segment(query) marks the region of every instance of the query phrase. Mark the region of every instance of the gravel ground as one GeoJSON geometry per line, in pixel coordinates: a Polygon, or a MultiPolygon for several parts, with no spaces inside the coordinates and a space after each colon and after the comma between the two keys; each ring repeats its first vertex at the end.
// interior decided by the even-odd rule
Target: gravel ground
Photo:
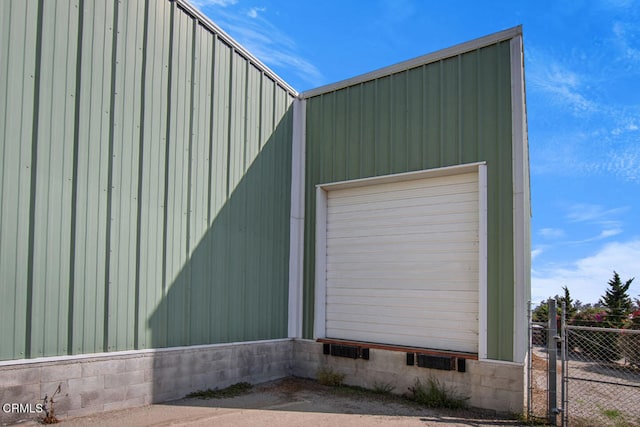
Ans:
{"type": "MultiPolygon", "coordinates": [[[[367,425],[414,426],[524,426],[516,420],[501,418],[494,413],[472,409],[458,410],[440,410],[425,408],[397,396],[377,394],[367,391],[343,387],[325,387],[310,379],[288,378],[281,380],[257,385],[248,392],[238,397],[207,399],[187,398],[168,403],[103,413],[98,415],[61,420],[65,426],[98,426],[109,427],[138,426],[249,426],[255,425],[300,426],[362,426],[367,425]]],[[[27,425],[36,425],[32,420],[27,425]]]]}

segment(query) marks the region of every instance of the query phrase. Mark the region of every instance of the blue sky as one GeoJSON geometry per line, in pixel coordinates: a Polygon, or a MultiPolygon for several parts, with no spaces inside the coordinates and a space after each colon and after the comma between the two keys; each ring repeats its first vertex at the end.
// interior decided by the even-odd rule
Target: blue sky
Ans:
{"type": "Polygon", "coordinates": [[[640,0],[470,1],[372,0],[366,1],[190,0],[205,14],[299,92],[345,79],[521,24],[524,34],[532,198],[532,299],[534,303],[562,292],[561,287],[567,285],[575,299],[595,304],[604,292],[615,269],[624,280],[636,276],[630,294],[637,298],[640,293],[640,0]]]}

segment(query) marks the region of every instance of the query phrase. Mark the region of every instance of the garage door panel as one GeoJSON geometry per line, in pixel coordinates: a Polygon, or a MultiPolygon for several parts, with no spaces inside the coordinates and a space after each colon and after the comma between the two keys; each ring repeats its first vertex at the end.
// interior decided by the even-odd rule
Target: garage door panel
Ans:
{"type": "Polygon", "coordinates": [[[409,307],[401,309],[391,306],[383,306],[379,305],[373,306],[360,306],[357,311],[349,304],[344,304],[338,303],[327,308],[327,313],[336,315],[371,316],[376,316],[379,318],[386,318],[387,321],[394,317],[403,317],[411,319],[423,319],[426,321],[433,321],[437,320],[450,321],[454,320],[459,321],[470,321],[477,320],[477,314],[466,312],[463,309],[453,305],[444,310],[440,306],[438,310],[431,310],[421,306],[413,308],[409,307]]]}
{"type": "Polygon", "coordinates": [[[328,296],[345,297],[351,298],[360,297],[391,298],[399,297],[406,298],[432,300],[437,300],[440,302],[466,302],[474,304],[477,300],[478,296],[477,290],[465,290],[452,292],[448,290],[409,289],[372,289],[341,287],[332,287],[327,293],[328,296]]]}
{"type": "MultiPolygon", "coordinates": [[[[393,274],[401,274],[404,272],[410,273],[409,277],[421,274],[423,278],[429,278],[430,273],[443,272],[448,273],[452,275],[455,274],[452,270],[456,270],[462,274],[464,278],[468,278],[466,272],[478,273],[478,267],[463,261],[457,260],[455,261],[425,262],[418,264],[414,262],[392,263],[388,262],[374,263],[333,263],[329,266],[333,272],[347,275],[354,272],[353,276],[362,277],[375,277],[380,273],[387,273],[389,269],[396,269],[401,271],[393,274]],[[364,269],[368,270],[361,276],[358,274],[364,269]]],[[[455,275],[454,278],[462,276],[455,275]]]]}
{"type": "Polygon", "coordinates": [[[440,204],[432,205],[415,202],[411,204],[407,201],[407,206],[400,207],[394,204],[366,204],[347,206],[335,207],[327,211],[328,219],[328,225],[335,225],[334,222],[352,221],[357,222],[363,220],[376,219],[383,220],[387,219],[392,220],[395,218],[407,216],[412,217],[431,217],[462,213],[478,214],[472,208],[473,204],[477,206],[477,201],[467,199],[458,201],[448,200],[440,204]]]}
{"type": "MultiPolygon", "coordinates": [[[[349,303],[344,305],[351,305],[356,309],[360,306],[394,307],[401,308],[422,308],[425,310],[439,311],[444,309],[443,304],[448,303],[455,303],[459,306],[455,310],[466,313],[477,313],[477,302],[472,303],[456,301],[452,298],[451,300],[443,302],[442,301],[418,299],[400,296],[382,299],[373,297],[361,296],[356,297],[348,297],[349,303]]],[[[344,304],[344,297],[327,295],[327,304],[344,304]]]]}
{"type": "Polygon", "coordinates": [[[437,192],[440,189],[447,191],[460,185],[472,185],[477,183],[477,173],[468,173],[464,174],[450,175],[445,177],[427,178],[409,180],[387,183],[341,189],[332,190],[330,198],[344,198],[359,197],[365,195],[373,195],[392,192],[409,191],[417,189],[424,192],[432,190],[437,192]]]}
{"type": "Polygon", "coordinates": [[[398,211],[397,207],[380,208],[376,206],[359,205],[360,209],[333,209],[328,212],[329,225],[333,225],[334,222],[372,220],[393,220],[394,218],[403,217],[410,215],[413,217],[425,217],[436,218],[439,216],[444,216],[456,214],[463,214],[476,215],[477,202],[473,201],[463,201],[465,202],[450,203],[438,205],[420,204],[409,206],[410,212],[405,211],[404,213],[398,211]]]}
{"type": "Polygon", "coordinates": [[[432,240],[425,242],[424,237],[417,235],[401,239],[395,237],[375,239],[375,244],[367,243],[363,238],[353,239],[343,239],[343,246],[331,246],[331,256],[339,257],[337,256],[356,254],[384,254],[388,255],[396,253],[401,250],[405,250],[410,253],[422,253],[426,255],[444,252],[459,252],[472,251],[477,253],[478,247],[478,242],[470,242],[466,240],[456,239],[446,239],[438,240],[438,244],[434,245],[432,240]]]}
{"type": "Polygon", "coordinates": [[[338,227],[343,227],[349,223],[353,226],[368,227],[374,226],[375,227],[400,223],[419,225],[433,223],[438,224],[460,222],[477,222],[478,219],[477,212],[459,209],[455,210],[451,209],[444,210],[443,212],[435,212],[426,206],[421,206],[419,210],[415,211],[411,209],[404,210],[404,209],[395,210],[391,209],[379,210],[374,206],[365,207],[361,213],[352,212],[339,215],[328,214],[328,230],[336,229],[338,227]]]}
{"type": "Polygon", "coordinates": [[[478,352],[479,297],[479,189],[477,172],[332,190],[327,192],[325,235],[326,246],[325,263],[325,335],[334,338],[472,352],[478,352]]]}
{"type": "Polygon", "coordinates": [[[460,261],[472,263],[478,259],[477,253],[469,250],[465,249],[454,252],[442,251],[437,252],[426,249],[412,251],[405,253],[399,251],[381,252],[346,252],[342,254],[332,254],[327,256],[327,264],[328,268],[334,264],[349,264],[353,263],[368,264],[391,263],[397,264],[404,263],[410,263],[415,266],[416,263],[437,262],[460,261]]]}
{"type": "Polygon", "coordinates": [[[399,223],[394,224],[388,224],[370,229],[370,230],[346,227],[343,232],[327,231],[327,239],[340,239],[352,237],[394,236],[400,236],[413,235],[417,233],[422,234],[424,239],[428,239],[430,234],[436,234],[452,232],[469,232],[466,237],[469,240],[477,240],[477,225],[472,223],[464,223],[456,224],[452,223],[444,224],[426,224],[417,231],[415,227],[399,223]]]}
{"type": "MultiPolygon", "coordinates": [[[[335,275],[332,279],[331,287],[345,287],[369,289],[392,289],[398,287],[398,280],[394,277],[390,278],[370,277],[348,277],[335,275]]],[[[402,285],[403,289],[412,290],[421,290],[425,288],[425,277],[418,277],[414,279],[404,279],[402,285]]],[[[464,291],[469,289],[468,280],[455,281],[447,280],[446,281],[446,289],[452,291],[464,291]]],[[[445,280],[438,280],[430,276],[429,281],[441,289],[445,280]]]]}
{"type": "Polygon", "coordinates": [[[349,206],[375,204],[381,204],[385,205],[390,202],[403,203],[407,201],[413,201],[428,202],[440,200],[444,197],[449,197],[467,194],[471,197],[477,192],[476,183],[469,183],[467,184],[461,184],[431,188],[398,189],[387,191],[382,191],[370,194],[360,194],[352,196],[347,196],[339,192],[341,191],[333,192],[329,197],[329,207],[349,206]]]}
{"type": "Polygon", "coordinates": [[[429,327],[442,328],[450,328],[452,324],[465,324],[464,328],[468,329],[472,331],[477,331],[478,317],[456,311],[438,312],[426,310],[420,308],[412,309],[405,309],[400,311],[391,307],[377,307],[375,311],[368,311],[363,309],[356,313],[351,307],[342,305],[333,310],[329,311],[332,320],[346,322],[365,322],[373,325],[382,323],[399,326],[410,324],[429,325],[429,327]]]}
{"type": "Polygon", "coordinates": [[[444,290],[451,283],[455,283],[462,282],[467,283],[477,277],[478,271],[473,269],[456,271],[445,271],[435,268],[429,270],[423,267],[421,270],[387,271],[370,272],[367,277],[364,273],[354,274],[354,272],[345,272],[327,271],[327,286],[331,284],[330,279],[343,279],[347,280],[362,279],[379,279],[394,280],[398,283],[410,281],[428,281],[438,283],[444,290]]]}
{"type": "MultiPolygon", "coordinates": [[[[428,243],[464,242],[471,243],[468,239],[472,236],[477,236],[476,232],[471,233],[462,231],[443,232],[431,233],[421,233],[417,231],[409,236],[380,235],[370,236],[358,236],[354,240],[347,237],[335,237],[336,239],[340,238],[343,243],[355,246],[360,245],[368,246],[372,243],[383,245],[389,243],[413,242],[428,243]]],[[[326,251],[332,251],[333,247],[329,246],[326,251]]]]}
{"type": "Polygon", "coordinates": [[[370,212],[372,209],[391,210],[398,208],[404,208],[408,209],[434,205],[449,204],[453,205],[466,203],[474,200],[475,193],[456,193],[458,194],[433,196],[429,200],[421,199],[401,198],[391,199],[389,198],[377,201],[361,201],[358,203],[347,203],[346,201],[341,204],[336,203],[336,199],[328,199],[327,204],[327,211],[330,215],[335,213],[354,212],[370,212]]]}
{"type": "MultiPolygon", "coordinates": [[[[435,259],[429,261],[419,260],[419,255],[415,254],[410,257],[416,259],[392,259],[401,257],[401,255],[395,254],[390,255],[378,254],[372,257],[369,253],[361,255],[366,258],[368,256],[374,259],[378,259],[378,262],[368,260],[358,259],[357,255],[341,257],[332,257],[332,261],[327,262],[327,267],[336,272],[343,272],[348,274],[351,272],[362,272],[363,277],[371,277],[371,272],[385,271],[392,269],[407,271],[429,273],[440,271],[448,272],[453,268],[458,268],[464,271],[473,271],[478,272],[478,266],[471,265],[477,258],[476,254],[460,253],[458,258],[454,258],[451,254],[439,253],[430,255],[435,259]]],[[[358,274],[352,274],[351,277],[358,277],[358,274]]],[[[423,279],[428,280],[430,276],[425,276],[423,279]]]]}
{"type": "Polygon", "coordinates": [[[477,336],[463,336],[459,339],[448,337],[439,337],[433,336],[425,337],[424,333],[417,335],[408,335],[399,330],[393,333],[394,338],[392,343],[388,341],[389,333],[383,333],[375,331],[356,331],[345,329],[336,329],[327,334],[327,338],[361,341],[396,345],[438,349],[474,353],[478,349],[468,343],[476,339],[477,341],[477,336]]]}
{"type": "MultiPolygon", "coordinates": [[[[334,272],[344,273],[357,272],[361,272],[364,277],[371,277],[372,273],[383,272],[392,269],[426,274],[441,271],[448,272],[452,269],[459,269],[462,271],[469,271],[478,272],[478,266],[472,265],[472,261],[478,258],[468,253],[460,254],[459,258],[453,258],[450,254],[434,254],[434,260],[425,261],[411,260],[395,260],[383,259],[384,255],[379,255],[380,261],[376,262],[351,260],[342,260],[338,259],[327,263],[327,267],[334,272]]],[[[360,277],[356,274],[352,274],[352,277],[360,277]]],[[[424,276],[425,279],[429,279],[429,276],[424,276]]]]}
{"type": "MultiPolygon", "coordinates": [[[[440,226],[446,227],[453,222],[456,224],[463,224],[470,229],[476,229],[478,218],[474,213],[461,212],[439,215],[429,215],[396,217],[378,218],[362,218],[351,221],[344,221],[339,225],[333,225],[327,228],[328,235],[333,236],[339,236],[343,233],[353,230],[358,231],[369,231],[380,228],[389,229],[401,228],[406,230],[407,228],[415,230],[416,227],[424,227],[426,230],[427,226],[434,228],[440,226]],[[386,226],[381,226],[381,221],[385,222],[386,226]]],[[[332,221],[331,217],[328,221],[332,221]]]]}
{"type": "MultiPolygon", "coordinates": [[[[478,334],[476,326],[478,319],[470,319],[464,322],[447,320],[430,319],[426,320],[418,318],[411,319],[405,318],[392,318],[387,321],[379,316],[355,316],[343,315],[336,317],[327,323],[327,327],[331,333],[332,330],[341,330],[362,331],[373,330],[377,332],[383,332],[394,333],[394,331],[401,331],[406,334],[415,335],[419,335],[424,334],[425,325],[440,332],[440,337],[447,337],[452,334],[455,334],[461,331],[468,336],[474,338],[478,334]]],[[[435,337],[439,335],[430,333],[430,337],[435,337]]]]}
{"type": "MultiPolygon", "coordinates": [[[[477,336],[477,331],[467,328],[460,324],[452,324],[451,321],[447,327],[441,327],[437,328],[431,327],[430,338],[451,339],[452,332],[459,337],[454,340],[475,339],[477,336]]],[[[399,326],[386,323],[376,323],[375,332],[380,333],[394,334],[396,333],[417,336],[424,334],[424,326],[413,323],[399,326]]],[[[369,323],[361,322],[349,322],[329,321],[327,325],[328,331],[335,330],[348,330],[365,332],[370,329],[369,323]]]]}

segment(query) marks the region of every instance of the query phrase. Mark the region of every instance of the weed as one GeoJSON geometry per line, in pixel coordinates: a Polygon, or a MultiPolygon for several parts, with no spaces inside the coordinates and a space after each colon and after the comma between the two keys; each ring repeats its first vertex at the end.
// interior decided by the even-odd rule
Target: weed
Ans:
{"type": "Polygon", "coordinates": [[[535,416],[530,416],[526,413],[510,413],[507,418],[516,420],[524,425],[531,426],[547,426],[547,419],[535,416]]]}
{"type": "Polygon", "coordinates": [[[338,373],[329,368],[321,368],[317,373],[317,379],[320,384],[328,386],[338,386],[342,385],[342,381],[343,381],[346,375],[338,373]]]}
{"type": "Polygon", "coordinates": [[[55,415],[55,411],[54,404],[55,402],[53,398],[59,393],[61,392],[61,385],[60,383],[50,398],[46,394],[43,400],[43,409],[45,412],[45,417],[40,421],[44,424],[54,424],[59,422],[58,418],[55,415]]]}
{"type": "Polygon", "coordinates": [[[468,397],[463,397],[453,390],[449,389],[434,378],[430,378],[425,386],[417,378],[415,385],[409,388],[411,393],[408,397],[418,403],[431,408],[442,408],[457,409],[466,408],[468,397]]]}
{"type": "Polygon", "coordinates": [[[395,388],[394,386],[389,383],[384,383],[374,382],[372,391],[377,394],[390,394],[395,388]]]}
{"type": "Polygon", "coordinates": [[[194,392],[190,393],[185,397],[190,398],[209,399],[218,398],[230,398],[239,396],[248,392],[254,387],[250,384],[245,382],[240,382],[223,389],[214,389],[201,390],[194,392]]]}
{"type": "Polygon", "coordinates": [[[622,415],[620,411],[616,409],[607,409],[602,411],[603,415],[604,415],[611,420],[613,420],[621,417],[621,415],[622,415]]]}

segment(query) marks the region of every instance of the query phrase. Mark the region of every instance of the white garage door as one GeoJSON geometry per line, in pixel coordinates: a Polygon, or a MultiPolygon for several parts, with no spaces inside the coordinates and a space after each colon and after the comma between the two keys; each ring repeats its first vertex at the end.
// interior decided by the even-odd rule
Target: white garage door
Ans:
{"type": "Polygon", "coordinates": [[[329,190],[326,195],[326,294],[325,337],[397,345],[477,353],[479,326],[479,194],[477,168],[475,172],[329,190]]]}

